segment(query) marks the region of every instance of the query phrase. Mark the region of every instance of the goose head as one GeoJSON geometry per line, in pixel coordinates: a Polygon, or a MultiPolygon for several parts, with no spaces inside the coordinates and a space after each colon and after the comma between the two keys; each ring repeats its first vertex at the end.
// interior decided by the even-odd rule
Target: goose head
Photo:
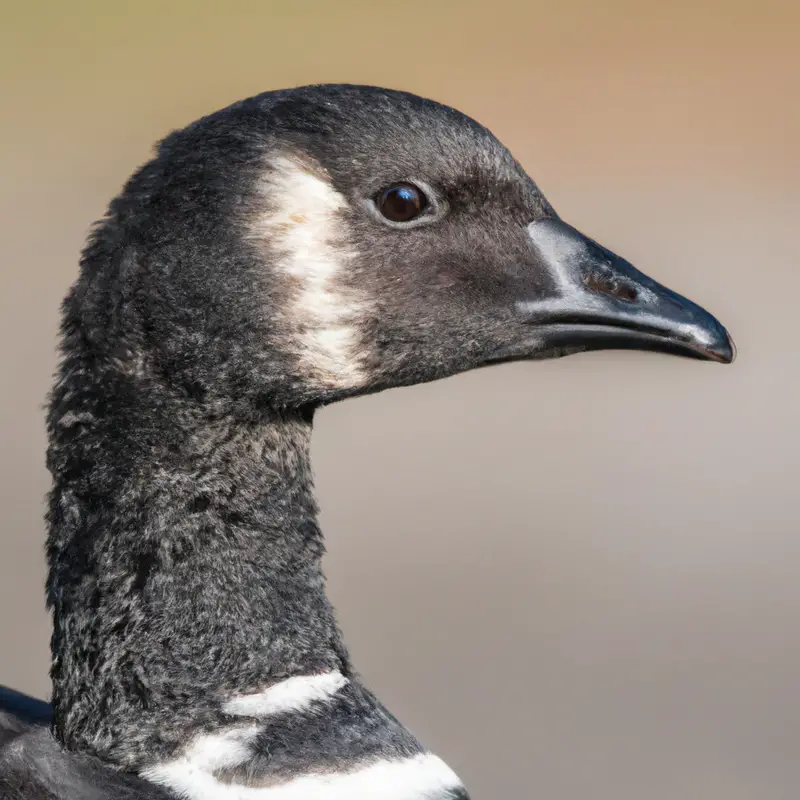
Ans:
{"type": "MultiPolygon", "coordinates": [[[[87,752],[115,765],[138,770],[185,749],[199,731],[216,729],[233,763],[252,773],[240,742],[230,751],[231,698],[256,696],[287,676],[352,671],[324,589],[320,561],[324,550],[312,488],[309,443],[314,408],[352,396],[433,380],[504,361],[538,359],[603,348],[639,348],[730,363],[735,353],[727,332],[710,313],[657,283],[562,220],[513,156],[486,128],[453,109],[406,93],[369,87],[325,85],[266,93],[230,106],[168,136],[112,203],[84,250],[81,273],[64,304],[62,362],[50,400],[48,465],[54,477],[48,511],[48,602],[53,611],[54,731],[67,749],[87,752]]],[[[420,744],[393,726],[385,735],[385,752],[418,752],[420,744]]],[[[347,691],[371,721],[375,706],[353,678],[347,691]]]]}
{"type": "Polygon", "coordinates": [[[706,310],[654,281],[562,220],[515,158],[485,127],[449,107],[406,93],[370,87],[322,85],[272,92],[235,104],[166,137],[155,158],[135,175],[110,210],[115,235],[97,236],[85,259],[96,262],[97,249],[116,251],[113,276],[85,275],[77,291],[95,299],[95,346],[108,352],[117,368],[133,375],[148,365],[188,396],[273,403],[283,407],[313,406],[394,386],[419,383],[504,361],[548,358],[607,347],[653,350],[727,363],[734,359],[733,343],[724,327],[706,310]]]}

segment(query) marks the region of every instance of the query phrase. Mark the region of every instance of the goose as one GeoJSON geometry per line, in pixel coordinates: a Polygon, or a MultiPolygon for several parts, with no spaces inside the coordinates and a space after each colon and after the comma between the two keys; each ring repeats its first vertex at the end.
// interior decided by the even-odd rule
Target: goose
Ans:
{"type": "Polygon", "coordinates": [[[706,310],[653,280],[561,219],[523,168],[486,127],[449,106],[405,92],[369,86],[322,84],[261,93],[197,120],[160,141],[151,160],[134,173],[88,237],[77,278],[62,305],[60,363],[49,400],[47,464],[53,479],[47,514],[47,603],[52,612],[52,705],[6,689],[0,697],[0,795],[7,800],[155,800],[466,800],[463,782],[382,704],[355,671],[326,591],[308,448],[316,409],[347,398],[430,381],[504,362],[558,357],[590,350],[629,348],[731,363],[735,346],[723,325],[706,310]]]}

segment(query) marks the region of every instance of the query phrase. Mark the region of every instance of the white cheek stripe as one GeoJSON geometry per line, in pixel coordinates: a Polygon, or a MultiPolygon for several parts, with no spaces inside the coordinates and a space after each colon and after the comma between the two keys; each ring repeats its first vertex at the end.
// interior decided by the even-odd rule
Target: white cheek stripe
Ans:
{"type": "Polygon", "coordinates": [[[445,791],[461,789],[462,784],[454,772],[439,758],[431,754],[421,754],[411,758],[394,761],[380,761],[349,773],[306,775],[276,786],[257,788],[221,782],[205,770],[193,769],[191,764],[174,762],[149,771],[144,776],[157,783],[168,786],[190,800],[437,800],[445,791]]]}
{"type": "Polygon", "coordinates": [[[305,676],[294,676],[272,686],[262,692],[233,698],[223,706],[223,712],[233,715],[259,718],[283,712],[301,711],[307,708],[314,702],[323,702],[334,696],[349,681],[338,670],[325,673],[305,676]]]}
{"type": "Polygon", "coordinates": [[[311,173],[300,163],[284,155],[271,159],[262,191],[268,211],[259,217],[252,233],[278,256],[278,269],[298,283],[291,305],[286,311],[295,337],[294,345],[307,372],[327,386],[354,389],[366,381],[359,362],[357,321],[364,308],[364,299],[352,290],[346,290],[339,278],[356,254],[348,244],[338,212],[347,207],[347,201],[331,184],[311,173]]]}

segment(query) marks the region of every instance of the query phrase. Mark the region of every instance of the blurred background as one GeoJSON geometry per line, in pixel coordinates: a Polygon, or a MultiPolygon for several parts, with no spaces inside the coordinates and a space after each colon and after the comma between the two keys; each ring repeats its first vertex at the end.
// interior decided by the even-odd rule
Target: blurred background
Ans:
{"type": "Polygon", "coordinates": [[[318,415],[314,456],[329,550],[329,585],[358,668],[393,711],[461,774],[474,797],[787,800],[800,793],[800,531],[797,497],[800,472],[800,358],[798,354],[800,277],[800,6],[795,2],[623,2],[619,0],[405,2],[55,2],[3,0],[0,23],[3,124],[0,128],[0,264],[0,683],[47,697],[49,619],[43,607],[43,497],[48,487],[42,406],[54,366],[59,302],[77,273],[77,258],[89,227],[159,137],[207,112],[264,90],[314,82],[374,83],[416,92],[457,107],[489,126],[525,166],[565,219],[719,316],[738,342],[739,358],[732,367],[637,353],[593,353],[540,364],[507,366],[349,402],[318,415]]]}

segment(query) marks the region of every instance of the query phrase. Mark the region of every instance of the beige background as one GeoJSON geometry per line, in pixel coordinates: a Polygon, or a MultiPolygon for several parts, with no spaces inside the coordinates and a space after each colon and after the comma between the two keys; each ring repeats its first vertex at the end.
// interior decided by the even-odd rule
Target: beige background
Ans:
{"type": "Polygon", "coordinates": [[[522,161],[566,219],[720,316],[738,341],[739,358],[733,368],[644,354],[589,354],[544,364],[507,366],[344,404],[321,413],[314,450],[329,551],[330,587],[359,668],[392,708],[463,776],[475,797],[786,800],[800,796],[800,530],[798,515],[800,376],[798,297],[800,290],[800,6],[795,2],[599,2],[595,0],[456,2],[76,2],[3,2],[0,20],[1,77],[0,290],[0,682],[46,695],[49,623],[43,608],[42,499],[48,485],[41,405],[53,370],[58,304],[72,278],[86,230],[158,137],[204,113],[261,90],[318,81],[371,82],[415,91],[459,107],[489,125],[522,161]]]}

